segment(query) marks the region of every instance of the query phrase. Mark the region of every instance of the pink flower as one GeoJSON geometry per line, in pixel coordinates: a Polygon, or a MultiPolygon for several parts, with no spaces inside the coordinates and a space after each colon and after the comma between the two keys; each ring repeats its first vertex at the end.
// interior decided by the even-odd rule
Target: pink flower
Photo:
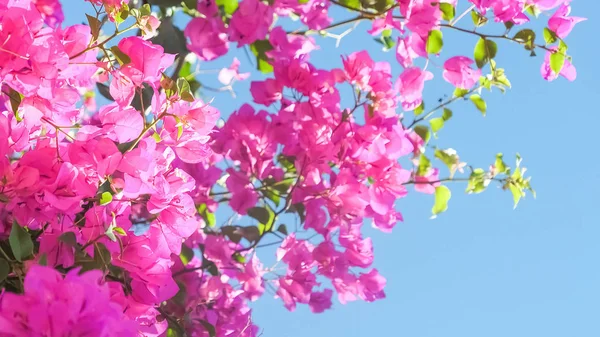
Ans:
{"type": "Polygon", "coordinates": [[[283,87],[280,82],[274,79],[267,79],[264,81],[252,81],[250,87],[250,91],[255,103],[264,105],[269,106],[276,101],[281,100],[283,87]]]}
{"type": "Polygon", "coordinates": [[[433,79],[433,74],[427,71],[424,71],[417,67],[412,67],[404,70],[396,82],[395,86],[400,95],[400,99],[403,109],[407,111],[413,110],[422,103],[422,94],[425,81],[433,79]]]}
{"type": "Polygon", "coordinates": [[[136,85],[142,84],[135,80],[141,74],[141,81],[153,83],[160,81],[163,71],[173,64],[175,55],[169,54],[165,54],[162,46],[153,44],[138,37],[129,37],[123,39],[119,42],[118,46],[121,51],[129,56],[132,61],[122,67],[121,71],[134,81],[136,85]]]}
{"type": "Polygon", "coordinates": [[[6,336],[80,336],[84,335],[97,337],[120,336],[137,336],[137,324],[127,319],[123,314],[124,308],[110,300],[108,285],[101,283],[102,275],[100,271],[94,271],[79,275],[77,269],[70,272],[63,278],[59,272],[49,267],[34,266],[28,271],[24,285],[24,294],[3,293],[0,297],[0,328],[6,336]]]}
{"type": "Polygon", "coordinates": [[[418,35],[413,34],[409,36],[404,38],[400,37],[398,39],[396,51],[396,58],[400,64],[405,68],[413,66],[413,60],[419,57],[427,57],[427,53],[425,49],[425,40],[418,35]]]}
{"type": "Polygon", "coordinates": [[[372,302],[376,300],[385,298],[385,293],[383,290],[386,284],[386,279],[380,275],[377,269],[373,269],[366,274],[361,274],[359,277],[359,290],[360,288],[359,296],[364,300],[368,302],[372,302]]]}
{"type": "Polygon", "coordinates": [[[447,60],[444,64],[443,78],[448,82],[458,88],[465,89],[471,89],[478,81],[481,75],[481,69],[474,69],[470,66],[475,62],[471,59],[463,56],[456,56],[447,60]]]}
{"type": "Polygon", "coordinates": [[[249,44],[251,44],[257,40],[264,39],[267,35],[269,26],[273,23],[273,11],[271,7],[258,0],[245,0],[240,3],[238,8],[234,13],[231,18],[229,30],[229,37],[231,41],[238,42],[238,47],[249,44]]]}
{"type": "Polygon", "coordinates": [[[229,68],[222,68],[218,75],[218,79],[222,84],[227,86],[232,85],[234,81],[241,81],[247,79],[250,75],[250,73],[239,73],[239,69],[240,63],[238,59],[234,58],[229,68]]]}
{"type": "Polygon", "coordinates": [[[57,0],[32,0],[38,10],[44,19],[47,24],[52,27],[56,27],[60,25],[64,20],[64,16],[60,2],[57,0]]]}
{"type": "Polygon", "coordinates": [[[333,292],[331,289],[326,289],[321,292],[312,292],[309,303],[310,310],[314,313],[321,313],[328,309],[330,309],[332,305],[331,299],[333,292]]]}
{"type": "Polygon", "coordinates": [[[567,37],[573,28],[576,24],[587,20],[586,18],[578,17],[569,17],[571,10],[569,3],[561,5],[548,21],[548,28],[555,33],[559,38],[563,39],[567,37]]]}
{"type": "Polygon", "coordinates": [[[194,52],[201,60],[209,61],[217,58],[227,53],[228,49],[228,45],[227,34],[223,23],[220,18],[210,18],[194,18],[189,22],[184,31],[185,36],[188,40],[187,47],[190,51],[194,52]]]}

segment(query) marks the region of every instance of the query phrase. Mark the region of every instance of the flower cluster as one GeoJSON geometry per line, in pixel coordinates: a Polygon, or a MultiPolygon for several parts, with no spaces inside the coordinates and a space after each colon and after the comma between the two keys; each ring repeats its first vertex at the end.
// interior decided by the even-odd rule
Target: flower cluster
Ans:
{"type": "MultiPolygon", "coordinates": [[[[332,308],[335,296],[340,303],[361,300],[369,302],[385,298],[386,280],[374,266],[374,245],[364,225],[389,233],[403,217],[396,202],[413,191],[435,195],[434,216],[446,210],[450,192],[444,184],[465,167],[454,150],[434,147],[429,141],[453,115],[446,106],[464,96],[485,114],[484,89],[511,87],[504,72],[494,60],[498,47],[494,39],[512,40],[532,52],[538,48],[547,51],[541,70],[545,80],[577,76],[564,39],[583,18],[571,17],[568,0],[471,0],[473,23],[501,22],[504,35],[488,35],[456,25],[464,15],[456,15],[457,1],[400,0],[359,5],[327,0],[224,1],[199,0],[162,8],[120,0],[87,0],[94,12],[85,24],[63,27],[64,16],[58,0],[0,1],[0,336],[257,336],[260,330],[253,322],[249,303],[267,294],[278,297],[289,311],[304,303],[316,314],[332,308]],[[194,95],[203,88],[188,54],[203,62],[225,56],[235,41],[238,48],[250,47],[259,70],[273,75],[250,83],[251,102],[244,103],[220,126],[220,111],[194,95]],[[311,53],[319,49],[318,40],[309,34],[360,20],[373,21],[368,33],[379,38],[387,50],[392,50],[403,71],[395,75],[389,62],[377,61],[365,50],[341,56],[335,69],[321,69],[311,62],[311,53]],[[452,55],[440,64],[439,76],[433,68],[442,53],[443,30],[455,30],[477,37],[474,55],[452,55]],[[440,76],[454,88],[452,99],[425,113],[423,95],[427,82],[440,76]],[[529,28],[508,36],[512,28],[527,23],[536,12],[553,10],[540,45],[529,28]],[[275,266],[265,266],[256,250],[264,245],[277,245],[275,266]],[[359,13],[355,18],[336,23],[328,10],[336,5],[359,13]],[[302,27],[289,32],[275,22],[276,17],[298,18],[302,27]],[[192,16],[182,32],[172,24],[175,11],[192,16]],[[448,167],[449,178],[442,177],[433,159],[448,167]],[[230,220],[216,222],[216,212],[231,211],[230,220]],[[284,225],[284,218],[296,220],[296,231],[284,225]],[[116,39],[132,29],[139,34],[116,39]],[[104,97],[97,107],[96,93],[104,97]],[[411,122],[405,114],[415,112],[411,122]]],[[[531,187],[518,158],[515,169],[508,168],[500,154],[489,170],[471,168],[466,192],[479,193],[493,180],[512,192],[516,203],[531,187]]],[[[236,57],[230,67],[219,70],[218,79],[228,90],[251,75],[240,71],[241,63],[236,57]]]]}

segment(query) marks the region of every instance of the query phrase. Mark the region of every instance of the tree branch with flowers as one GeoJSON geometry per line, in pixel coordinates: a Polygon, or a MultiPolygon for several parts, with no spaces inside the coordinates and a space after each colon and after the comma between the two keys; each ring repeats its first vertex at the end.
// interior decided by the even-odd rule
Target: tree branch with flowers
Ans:
{"type": "Polygon", "coordinates": [[[374,267],[373,242],[361,229],[368,225],[387,233],[404,218],[395,201],[417,192],[433,195],[432,217],[446,212],[451,195],[450,182],[464,185],[467,193],[481,193],[492,183],[511,193],[515,207],[527,192],[534,193],[518,155],[512,166],[498,153],[487,169],[463,163],[454,149],[438,147],[436,140],[455,114],[450,108],[463,101],[485,114],[488,108],[484,97],[495,89],[504,93],[512,84],[496,60],[502,42],[519,44],[532,56],[544,52],[540,74],[550,82],[562,76],[571,82],[577,76],[565,39],[582,18],[570,16],[571,5],[563,0],[470,0],[466,6],[454,0],[297,0],[147,0],[88,0],[87,24],[64,25],[63,8],[58,0],[0,1],[0,238],[0,336],[259,336],[260,328],[253,323],[249,302],[276,295],[288,311],[305,304],[316,314],[331,308],[335,297],[343,304],[357,300],[369,302],[385,298],[386,279],[374,267]],[[201,64],[226,57],[238,50],[264,79],[251,79],[249,100],[232,113],[217,110],[218,102],[198,97],[233,91],[236,82],[248,80],[250,73],[240,73],[241,62],[237,58],[216,76],[223,87],[212,86],[201,64]],[[322,69],[311,63],[311,56],[329,36],[341,41],[361,32],[356,23],[369,22],[373,45],[341,57],[336,68],[322,69]],[[427,68],[442,60],[441,77],[455,88],[451,96],[427,110],[423,99],[424,85],[435,77],[427,68]],[[446,55],[443,48],[455,42],[443,34],[450,31],[473,38],[473,48],[458,55],[446,55]],[[276,265],[264,267],[259,250],[276,245],[276,265]],[[538,33],[527,25],[547,12],[551,17],[538,33]],[[371,56],[382,48],[387,61],[376,62],[371,56]],[[353,28],[336,35],[330,31],[352,24],[353,28]]]}

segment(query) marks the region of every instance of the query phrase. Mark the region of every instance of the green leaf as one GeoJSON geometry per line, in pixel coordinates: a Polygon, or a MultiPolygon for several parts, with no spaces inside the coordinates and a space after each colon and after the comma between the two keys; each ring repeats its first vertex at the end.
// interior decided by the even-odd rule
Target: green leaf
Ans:
{"type": "Polygon", "coordinates": [[[186,266],[192,260],[194,256],[194,252],[191,248],[184,244],[182,244],[180,256],[180,258],[184,266],[186,266]]]}
{"type": "Polygon", "coordinates": [[[428,172],[431,167],[431,163],[429,159],[423,154],[421,154],[419,160],[419,164],[417,170],[417,175],[420,176],[424,176],[428,172]]]}
{"type": "Polygon", "coordinates": [[[269,73],[273,71],[273,68],[271,64],[269,64],[269,60],[267,56],[266,57],[266,52],[272,50],[273,47],[268,40],[256,40],[250,47],[252,53],[256,56],[257,60],[257,69],[264,73],[269,73]]]}
{"type": "Polygon", "coordinates": [[[65,232],[59,236],[58,240],[66,244],[71,247],[76,247],[77,243],[77,240],[75,234],[72,232],[65,232]]]}
{"type": "Polygon", "coordinates": [[[110,49],[113,54],[121,66],[127,64],[129,64],[131,61],[130,57],[121,51],[118,46],[112,46],[110,49]]]}
{"type": "Polygon", "coordinates": [[[472,20],[474,24],[476,27],[480,27],[486,24],[488,20],[486,17],[479,13],[474,10],[472,10],[471,13],[472,20]]]}
{"type": "Polygon", "coordinates": [[[443,111],[442,118],[444,121],[448,121],[453,115],[452,111],[450,109],[446,108],[444,108],[443,111]]]}
{"type": "Polygon", "coordinates": [[[477,43],[474,50],[474,58],[478,67],[481,68],[497,55],[497,44],[493,41],[482,38],[480,38],[477,43]]]}
{"type": "Polygon", "coordinates": [[[88,20],[88,24],[90,28],[92,36],[93,37],[92,42],[97,40],[99,35],[102,24],[97,18],[86,14],[86,16],[88,20]]]}
{"type": "Polygon", "coordinates": [[[521,189],[513,183],[509,183],[509,189],[511,192],[513,197],[514,207],[515,208],[516,208],[523,194],[521,189]]]}
{"type": "Polygon", "coordinates": [[[244,227],[240,227],[241,231],[243,237],[250,242],[254,242],[260,239],[261,234],[258,227],[254,226],[248,226],[244,227]]]}
{"type": "Polygon", "coordinates": [[[203,325],[203,326],[210,337],[215,337],[216,335],[216,330],[214,326],[207,321],[200,319],[197,320],[203,325]]]}
{"type": "Polygon", "coordinates": [[[504,24],[507,30],[507,33],[513,28],[515,24],[511,21],[506,21],[508,22],[504,22],[504,24]]]}
{"type": "Polygon", "coordinates": [[[3,91],[3,93],[7,95],[9,98],[12,110],[13,110],[13,114],[18,122],[19,122],[23,119],[18,115],[18,109],[21,103],[24,96],[18,92],[7,85],[4,86],[9,89],[7,90],[9,91],[3,91]]]}
{"type": "Polygon", "coordinates": [[[452,169],[458,162],[458,158],[456,154],[451,154],[443,150],[437,149],[436,149],[434,153],[434,156],[441,161],[447,166],[450,171],[452,171],[452,169]]]}
{"type": "Polygon", "coordinates": [[[305,222],[305,207],[303,203],[295,203],[297,204],[292,204],[292,205],[286,213],[297,213],[300,219],[300,222],[303,223],[305,222]]]}
{"type": "Polygon", "coordinates": [[[269,208],[263,207],[251,207],[247,212],[249,216],[255,219],[259,222],[259,231],[261,235],[265,232],[269,232],[272,228],[274,219],[274,214],[269,208]]]}
{"type": "Polygon", "coordinates": [[[42,266],[47,266],[47,254],[45,253],[43,253],[38,260],[38,264],[42,266]]]}
{"type": "Polygon", "coordinates": [[[281,199],[279,193],[273,189],[269,188],[268,188],[263,191],[264,196],[270,200],[274,202],[275,205],[279,206],[281,199]]]}
{"type": "Polygon", "coordinates": [[[485,116],[487,110],[487,106],[486,102],[482,99],[480,95],[476,94],[474,94],[469,97],[479,111],[485,116]]]}
{"type": "Polygon", "coordinates": [[[456,88],[453,94],[454,97],[463,97],[467,95],[469,91],[470,90],[460,88],[456,88]]]}
{"type": "Polygon", "coordinates": [[[112,202],[113,198],[112,194],[109,192],[103,192],[100,197],[99,203],[103,206],[108,204],[112,202]]]}
{"type": "Polygon", "coordinates": [[[442,129],[444,125],[444,120],[442,117],[438,117],[436,118],[432,118],[430,121],[431,129],[434,134],[435,135],[438,131],[442,129]]]}
{"type": "Polygon", "coordinates": [[[483,192],[486,188],[489,182],[486,178],[486,174],[484,170],[480,168],[476,168],[478,169],[474,169],[469,178],[468,187],[467,185],[466,192],[470,194],[473,193],[477,194],[483,192]]]}
{"type": "Polygon", "coordinates": [[[207,206],[204,202],[198,206],[197,207],[198,214],[202,217],[206,224],[210,227],[214,227],[216,224],[216,217],[213,212],[208,211],[207,206]]]}
{"type": "Polygon", "coordinates": [[[496,161],[495,159],[494,167],[498,174],[499,173],[506,173],[508,169],[508,168],[504,162],[503,159],[503,155],[502,153],[498,153],[496,156],[496,161]]]}
{"type": "Polygon", "coordinates": [[[284,224],[280,224],[277,229],[277,232],[279,232],[287,236],[288,235],[288,231],[286,225],[284,224]]]}
{"type": "Polygon", "coordinates": [[[559,43],[559,49],[554,52],[550,55],[550,66],[553,72],[557,73],[558,75],[561,71],[564,65],[566,59],[566,55],[567,47],[562,40],[559,43]]]}
{"type": "MultiPolygon", "coordinates": [[[[360,0],[341,0],[340,3],[345,6],[348,7],[358,10],[362,9],[362,5],[360,0]]],[[[306,3],[309,1],[307,0],[305,3],[306,3]]],[[[300,3],[302,3],[301,1],[300,3]]]]}
{"type": "Polygon", "coordinates": [[[182,100],[189,102],[194,102],[194,97],[191,91],[190,85],[186,79],[181,77],[177,79],[176,85],[178,90],[179,96],[180,96],[182,100]]]}
{"type": "Polygon", "coordinates": [[[449,3],[442,2],[438,4],[442,13],[442,18],[447,21],[451,21],[455,16],[455,8],[453,5],[449,3]]]}
{"type": "Polygon", "coordinates": [[[14,256],[17,261],[21,262],[25,258],[33,254],[34,246],[31,237],[28,232],[15,221],[13,221],[11,232],[9,236],[9,242],[14,256]]]}
{"type": "Polygon", "coordinates": [[[548,28],[544,28],[543,35],[544,33],[544,39],[547,45],[555,43],[558,39],[557,35],[553,31],[548,28]]]}
{"type": "Polygon", "coordinates": [[[526,50],[533,50],[535,47],[535,42],[536,34],[533,30],[529,29],[524,29],[516,33],[513,39],[520,42],[524,44],[526,50]]]}
{"type": "Polygon", "coordinates": [[[9,263],[4,259],[0,258],[0,283],[4,281],[8,276],[10,274],[11,270],[9,263]]]}
{"type": "Polygon", "coordinates": [[[104,244],[98,242],[94,244],[94,256],[93,258],[97,266],[101,269],[106,269],[106,268],[111,262],[111,254],[104,244]]]}
{"type": "Polygon", "coordinates": [[[423,139],[424,143],[428,143],[428,140],[429,142],[431,136],[430,131],[428,127],[423,125],[417,125],[414,129],[415,132],[423,139]]]}
{"type": "Polygon", "coordinates": [[[239,5],[238,0],[216,0],[216,4],[221,7],[223,7],[224,11],[227,15],[231,15],[235,12],[239,5]]]}
{"type": "Polygon", "coordinates": [[[232,256],[233,259],[237,262],[242,264],[246,263],[246,258],[238,252],[235,252],[232,256]]]}
{"type": "Polygon", "coordinates": [[[436,216],[436,215],[446,211],[448,207],[448,202],[451,197],[451,191],[447,187],[442,185],[437,187],[435,191],[435,201],[432,210],[433,215],[436,216]]]}
{"type": "Polygon", "coordinates": [[[189,52],[186,46],[186,39],[182,31],[174,25],[171,18],[163,18],[160,25],[158,29],[158,34],[150,40],[152,43],[160,45],[164,48],[164,53],[177,54],[179,58],[186,56],[189,52]]]}
{"type": "Polygon", "coordinates": [[[429,33],[426,45],[426,49],[427,53],[434,54],[438,54],[441,50],[443,46],[443,35],[441,31],[442,30],[433,30],[429,32],[429,33]]]}
{"type": "Polygon", "coordinates": [[[415,116],[417,116],[423,113],[424,112],[425,104],[423,101],[417,108],[415,108],[413,112],[414,112],[415,116]]]}

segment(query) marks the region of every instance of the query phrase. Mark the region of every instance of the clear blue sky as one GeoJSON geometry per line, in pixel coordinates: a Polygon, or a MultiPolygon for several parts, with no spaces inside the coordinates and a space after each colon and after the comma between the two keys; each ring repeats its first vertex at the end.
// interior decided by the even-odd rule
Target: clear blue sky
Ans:
{"type": "MultiPolygon", "coordinates": [[[[375,266],[388,280],[387,299],[374,303],[354,302],[344,306],[334,300],[334,309],[319,315],[311,314],[306,306],[301,306],[293,313],[286,311],[279,300],[266,297],[253,304],[255,321],[263,328],[265,337],[347,337],[380,336],[433,337],[588,337],[600,335],[600,222],[597,217],[600,185],[600,160],[595,153],[598,140],[600,90],[598,60],[600,49],[597,38],[600,2],[592,0],[573,0],[573,15],[589,17],[587,21],[578,25],[567,39],[578,73],[576,82],[570,83],[563,79],[548,84],[541,78],[539,70],[543,53],[531,59],[521,47],[503,42],[499,44],[498,64],[506,69],[514,88],[503,95],[498,92],[483,94],[488,103],[488,114],[484,119],[467,101],[452,105],[454,116],[441,133],[438,146],[456,148],[462,159],[476,166],[488,167],[497,152],[503,152],[512,165],[515,152],[522,154],[538,195],[536,200],[528,196],[514,211],[510,194],[493,187],[481,195],[464,195],[464,185],[455,183],[449,211],[434,220],[429,220],[432,197],[415,193],[397,203],[405,218],[389,235],[367,228],[364,233],[374,238],[376,258],[375,266]]],[[[322,51],[313,54],[312,61],[319,66],[328,68],[341,66],[339,55],[364,48],[373,50],[376,59],[395,63],[394,53],[378,53],[379,46],[364,32],[370,24],[362,23],[351,37],[343,39],[338,49],[327,39],[322,51]]],[[[442,53],[443,59],[462,53],[469,56],[476,41],[473,36],[445,33],[446,46],[442,53]]],[[[213,103],[226,116],[249,99],[248,82],[236,84],[238,96],[217,95],[213,103]]],[[[453,89],[438,76],[426,88],[426,102],[432,107],[439,98],[453,89]]],[[[234,50],[221,61],[203,64],[203,69],[213,69],[229,64],[235,55],[242,61],[242,71],[253,71],[243,50],[234,50]]],[[[69,24],[82,22],[84,2],[69,0],[65,11],[69,24]]],[[[470,18],[466,16],[461,26],[470,26],[470,18]]],[[[199,78],[211,84],[210,74],[199,78]]],[[[262,75],[253,73],[251,78],[260,79],[262,75]]],[[[497,33],[502,31],[502,26],[495,26],[497,33]]],[[[399,74],[399,66],[395,65],[395,74],[399,74]]]]}

